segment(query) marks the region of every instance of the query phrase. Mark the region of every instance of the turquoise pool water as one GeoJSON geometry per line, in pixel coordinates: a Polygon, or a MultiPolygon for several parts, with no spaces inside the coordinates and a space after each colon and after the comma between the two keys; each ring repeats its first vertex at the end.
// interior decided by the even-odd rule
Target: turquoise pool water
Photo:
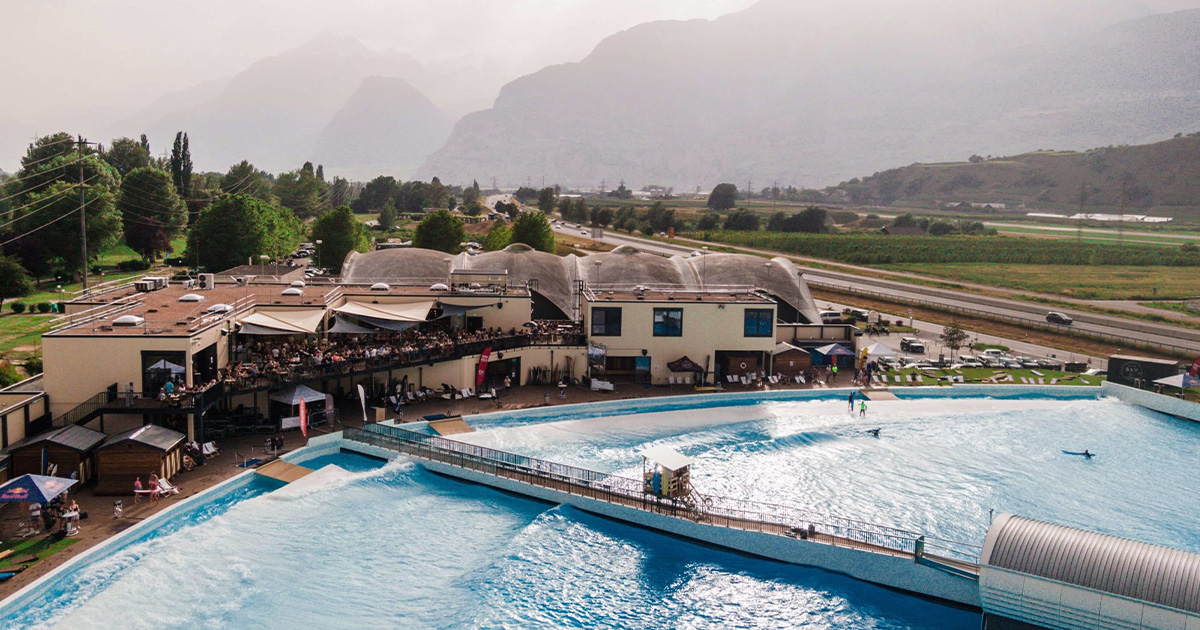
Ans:
{"type": "MultiPolygon", "coordinates": [[[[322,470],[309,482],[279,490],[275,482],[248,477],[75,565],[29,595],[0,607],[0,627],[125,628],[794,628],[978,628],[979,616],[820,571],[749,558],[433,475],[418,466],[335,452],[306,463],[322,470]]],[[[515,429],[513,416],[492,416],[479,424],[492,427],[469,438],[606,470],[634,471],[637,450],[648,444],[670,444],[698,458],[696,484],[713,492],[815,505],[897,525],[919,524],[969,538],[983,530],[988,505],[1197,550],[1197,472],[1181,463],[1196,461],[1199,427],[1114,403],[1077,398],[1065,400],[915,400],[870,404],[866,421],[845,414],[845,400],[742,401],[733,406],[642,407],[636,421],[611,404],[594,419],[578,406],[515,429]],[[1055,453],[1061,447],[1085,446],[1101,455],[1089,462],[1055,453]],[[881,426],[877,441],[860,431],[881,426]]]]}

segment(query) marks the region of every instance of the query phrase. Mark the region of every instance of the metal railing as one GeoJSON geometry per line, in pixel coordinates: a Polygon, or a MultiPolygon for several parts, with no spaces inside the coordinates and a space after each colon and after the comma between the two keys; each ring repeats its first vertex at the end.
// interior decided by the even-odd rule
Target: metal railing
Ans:
{"type": "Polygon", "coordinates": [[[52,426],[56,428],[68,426],[79,422],[115,400],[115,395],[111,390],[107,390],[94,395],[62,415],[55,418],[52,422],[52,426]]]}
{"type": "Polygon", "coordinates": [[[688,499],[668,499],[645,493],[643,481],[457,441],[387,425],[369,424],[362,429],[346,428],[342,435],[347,439],[460,467],[577,495],[718,526],[812,539],[819,542],[877,552],[914,556],[932,556],[951,562],[970,572],[978,560],[981,548],[973,544],[928,537],[920,533],[821,513],[797,507],[721,497],[696,495],[688,499]],[[925,550],[937,550],[932,555],[925,550]]]}

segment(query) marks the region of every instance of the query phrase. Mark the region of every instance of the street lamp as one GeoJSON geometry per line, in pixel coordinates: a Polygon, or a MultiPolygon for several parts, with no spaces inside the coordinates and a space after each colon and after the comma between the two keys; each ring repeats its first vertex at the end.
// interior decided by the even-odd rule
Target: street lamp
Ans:
{"type": "Polygon", "coordinates": [[[596,267],[597,272],[596,273],[596,284],[599,289],[600,284],[601,284],[600,280],[601,276],[600,273],[603,262],[602,260],[596,260],[594,263],[596,267]]]}
{"type": "Polygon", "coordinates": [[[771,274],[772,264],[769,260],[764,266],[766,270],[767,276],[767,285],[766,289],[769,293],[771,284],[770,280],[771,274]]]}
{"type": "Polygon", "coordinates": [[[318,239],[315,242],[317,249],[317,267],[321,269],[321,246],[324,240],[318,239]]]}
{"type": "Polygon", "coordinates": [[[702,248],[703,251],[702,256],[702,271],[700,284],[703,291],[706,280],[706,264],[708,251],[709,247],[704,245],[702,248]]]}

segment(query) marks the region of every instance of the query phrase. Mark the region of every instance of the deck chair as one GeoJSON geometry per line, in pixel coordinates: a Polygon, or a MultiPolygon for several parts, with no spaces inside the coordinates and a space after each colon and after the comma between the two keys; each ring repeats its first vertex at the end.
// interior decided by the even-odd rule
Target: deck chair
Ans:
{"type": "Polygon", "coordinates": [[[685,376],[681,378],[684,385],[691,385],[692,383],[692,377],[688,376],[685,376]]]}
{"type": "Polygon", "coordinates": [[[1055,385],[1057,384],[1059,379],[1057,378],[1052,378],[1049,384],[1051,385],[1055,385]]]}
{"type": "Polygon", "coordinates": [[[215,456],[219,454],[219,449],[215,443],[211,441],[202,445],[201,450],[202,455],[207,459],[215,456]]]}
{"type": "Polygon", "coordinates": [[[1026,377],[1020,377],[1020,381],[1024,384],[1032,384],[1030,380],[1026,377]]]}
{"type": "Polygon", "coordinates": [[[180,491],[178,487],[172,485],[169,481],[164,478],[160,478],[158,481],[158,485],[163,495],[178,495],[180,491]]]}
{"type": "Polygon", "coordinates": [[[674,376],[669,376],[668,379],[669,386],[674,387],[672,386],[676,385],[676,380],[674,376]]]}
{"type": "Polygon", "coordinates": [[[1045,382],[1044,378],[1040,378],[1040,377],[1037,379],[1038,383],[1044,385],[1045,383],[1045,382]]]}
{"type": "Polygon", "coordinates": [[[806,384],[806,380],[804,376],[802,375],[798,375],[794,378],[798,384],[806,384]]]}

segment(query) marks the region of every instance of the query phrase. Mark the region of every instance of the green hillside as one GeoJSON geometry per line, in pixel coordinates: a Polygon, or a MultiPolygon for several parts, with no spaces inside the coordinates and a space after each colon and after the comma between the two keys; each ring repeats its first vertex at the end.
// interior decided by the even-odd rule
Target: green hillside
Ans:
{"type": "Polygon", "coordinates": [[[1026,204],[1029,210],[1057,210],[1075,212],[1080,208],[1081,187],[1085,212],[1106,212],[1120,208],[1123,194],[1128,212],[1172,216],[1182,219],[1200,220],[1200,132],[1148,145],[1106,147],[1082,152],[1068,151],[1041,151],[1011,157],[991,158],[973,156],[970,161],[957,163],[916,164],[877,173],[861,180],[852,180],[831,188],[832,200],[844,200],[850,203],[918,207],[989,203],[1006,204],[1011,207],[1026,204]]]}

